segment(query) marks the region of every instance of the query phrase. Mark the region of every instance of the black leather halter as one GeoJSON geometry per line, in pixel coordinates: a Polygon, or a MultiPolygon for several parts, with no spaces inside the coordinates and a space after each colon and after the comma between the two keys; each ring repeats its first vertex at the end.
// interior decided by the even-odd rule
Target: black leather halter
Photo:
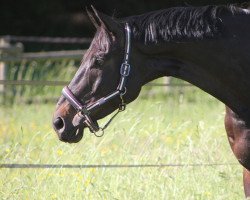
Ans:
{"type": "Polygon", "coordinates": [[[131,31],[129,26],[126,22],[125,29],[126,40],[125,43],[125,53],[123,63],[121,64],[120,71],[120,75],[121,75],[119,84],[116,90],[110,94],[98,100],[92,104],[87,106],[81,103],[78,99],[71,91],[68,87],[69,86],[65,86],[62,91],[63,96],[68,100],[70,104],[74,107],[83,119],[83,123],[89,128],[91,132],[95,133],[95,135],[98,136],[96,133],[100,130],[104,131],[113,119],[119,112],[124,111],[126,107],[126,103],[124,102],[123,97],[125,94],[127,90],[125,84],[126,86],[127,77],[129,76],[130,72],[129,55],[130,57],[131,31]],[[121,104],[119,106],[118,111],[106,124],[102,129],[97,123],[94,123],[90,116],[93,111],[97,108],[110,101],[117,96],[119,96],[121,100],[121,104]]]}

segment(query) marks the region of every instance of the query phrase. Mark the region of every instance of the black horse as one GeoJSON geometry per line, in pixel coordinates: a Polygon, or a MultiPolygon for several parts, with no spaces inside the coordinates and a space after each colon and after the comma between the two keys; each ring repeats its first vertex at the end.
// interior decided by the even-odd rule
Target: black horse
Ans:
{"type": "Polygon", "coordinates": [[[207,92],[226,104],[226,111],[225,124],[230,144],[235,155],[244,168],[244,185],[246,196],[250,196],[250,152],[250,10],[247,3],[243,5],[188,7],[178,7],[152,12],[137,16],[133,16],[118,20],[98,12],[93,8],[88,15],[98,30],[88,50],[78,71],[68,87],[64,87],[63,94],[58,103],[53,119],[53,126],[58,135],[60,140],[71,143],[80,141],[82,137],[84,128],[88,127],[94,133],[100,129],[97,120],[106,116],[118,108],[120,112],[125,109],[125,105],[137,98],[143,85],[157,78],[165,76],[173,76],[187,81],[207,92]]]}

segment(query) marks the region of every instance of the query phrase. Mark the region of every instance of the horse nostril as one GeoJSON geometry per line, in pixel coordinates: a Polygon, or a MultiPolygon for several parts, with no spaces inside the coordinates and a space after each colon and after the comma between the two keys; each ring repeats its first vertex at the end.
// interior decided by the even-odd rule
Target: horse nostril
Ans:
{"type": "Polygon", "coordinates": [[[61,117],[58,117],[58,119],[57,117],[53,123],[55,128],[58,130],[62,129],[64,126],[64,122],[61,117]]]}

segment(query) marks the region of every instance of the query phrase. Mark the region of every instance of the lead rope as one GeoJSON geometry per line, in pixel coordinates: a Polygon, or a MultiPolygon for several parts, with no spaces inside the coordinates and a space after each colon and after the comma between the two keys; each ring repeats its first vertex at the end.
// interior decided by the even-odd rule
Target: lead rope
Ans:
{"type": "Polygon", "coordinates": [[[104,135],[104,131],[109,125],[118,114],[126,109],[126,104],[123,97],[125,95],[126,91],[126,90],[125,88],[125,92],[121,94],[120,93],[121,104],[120,102],[119,107],[117,111],[106,123],[103,127],[100,127],[101,133],[102,134],[97,134],[97,132],[94,132],[94,135],[97,137],[102,137],[104,135]]]}

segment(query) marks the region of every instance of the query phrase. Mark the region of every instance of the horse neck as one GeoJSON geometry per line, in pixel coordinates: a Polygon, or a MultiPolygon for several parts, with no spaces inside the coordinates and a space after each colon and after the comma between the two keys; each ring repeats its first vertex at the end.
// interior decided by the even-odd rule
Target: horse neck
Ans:
{"type": "MultiPolygon", "coordinates": [[[[165,76],[172,76],[189,82],[215,97],[227,105],[242,117],[245,121],[250,119],[250,95],[246,88],[250,88],[250,81],[244,81],[244,83],[238,80],[243,79],[248,80],[250,73],[249,69],[245,74],[236,67],[234,61],[238,63],[238,59],[230,57],[228,49],[233,49],[235,44],[234,43],[230,43],[226,40],[220,39],[222,40],[208,40],[189,42],[179,42],[181,43],[174,42],[164,43],[160,45],[146,45],[141,43],[137,43],[137,48],[140,53],[139,57],[140,61],[139,66],[144,67],[144,78],[143,82],[146,83],[154,79],[165,76]]],[[[247,64],[250,64],[250,59],[246,58],[247,64]]],[[[240,52],[236,53],[233,54],[239,56],[240,52]]]]}

